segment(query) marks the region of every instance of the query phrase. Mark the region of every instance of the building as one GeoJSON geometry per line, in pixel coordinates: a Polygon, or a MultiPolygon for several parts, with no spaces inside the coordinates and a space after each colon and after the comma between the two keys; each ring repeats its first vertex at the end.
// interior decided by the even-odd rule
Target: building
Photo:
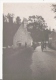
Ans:
{"type": "Polygon", "coordinates": [[[21,44],[21,46],[26,46],[24,45],[31,46],[32,46],[33,39],[32,38],[30,35],[30,34],[27,30],[27,24],[28,22],[26,18],[24,18],[22,24],[21,25],[15,34],[14,38],[13,39],[13,47],[16,47],[14,48],[19,47],[19,44],[21,44]]]}
{"type": "Polygon", "coordinates": [[[50,43],[52,48],[56,49],[56,32],[54,31],[53,30],[49,36],[49,43],[50,43]]]}

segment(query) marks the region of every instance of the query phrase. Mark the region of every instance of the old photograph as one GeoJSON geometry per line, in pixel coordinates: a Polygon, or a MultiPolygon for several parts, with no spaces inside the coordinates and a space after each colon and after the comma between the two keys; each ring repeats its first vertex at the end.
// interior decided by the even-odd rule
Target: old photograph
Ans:
{"type": "Polygon", "coordinates": [[[3,3],[3,80],[56,80],[56,3],[3,3]]]}

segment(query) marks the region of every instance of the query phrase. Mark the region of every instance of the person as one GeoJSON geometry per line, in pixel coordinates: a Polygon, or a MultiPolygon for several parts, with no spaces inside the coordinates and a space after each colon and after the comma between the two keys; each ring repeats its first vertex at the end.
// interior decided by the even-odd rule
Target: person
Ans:
{"type": "Polygon", "coordinates": [[[33,46],[32,46],[34,49],[35,51],[36,46],[35,42],[33,42],[33,46]]]}
{"type": "Polygon", "coordinates": [[[41,41],[41,49],[43,52],[44,46],[44,41],[41,41]]]}
{"type": "Polygon", "coordinates": [[[44,42],[44,47],[46,50],[46,42],[44,42]]]}
{"type": "Polygon", "coordinates": [[[25,41],[25,47],[27,47],[27,43],[25,41]]]}

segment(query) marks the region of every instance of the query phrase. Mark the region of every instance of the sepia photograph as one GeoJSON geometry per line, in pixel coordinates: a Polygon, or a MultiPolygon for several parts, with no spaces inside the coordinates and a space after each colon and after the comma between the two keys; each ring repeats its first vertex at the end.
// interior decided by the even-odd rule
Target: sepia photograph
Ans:
{"type": "Polygon", "coordinates": [[[3,80],[56,80],[56,3],[3,3],[3,15],[2,13],[3,17],[3,80]]]}

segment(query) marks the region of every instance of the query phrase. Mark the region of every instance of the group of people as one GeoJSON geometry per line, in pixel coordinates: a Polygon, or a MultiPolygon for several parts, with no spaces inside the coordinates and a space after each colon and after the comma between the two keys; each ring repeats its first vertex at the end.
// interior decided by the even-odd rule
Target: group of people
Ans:
{"type": "MultiPolygon", "coordinates": [[[[42,52],[45,47],[46,50],[47,43],[46,45],[46,41],[41,41],[41,48],[42,52]]],[[[32,46],[34,49],[35,51],[35,49],[38,45],[33,42],[33,46],[32,46]]]]}
{"type": "Polygon", "coordinates": [[[41,41],[41,49],[43,52],[44,47],[46,50],[46,41],[41,41]]]}

